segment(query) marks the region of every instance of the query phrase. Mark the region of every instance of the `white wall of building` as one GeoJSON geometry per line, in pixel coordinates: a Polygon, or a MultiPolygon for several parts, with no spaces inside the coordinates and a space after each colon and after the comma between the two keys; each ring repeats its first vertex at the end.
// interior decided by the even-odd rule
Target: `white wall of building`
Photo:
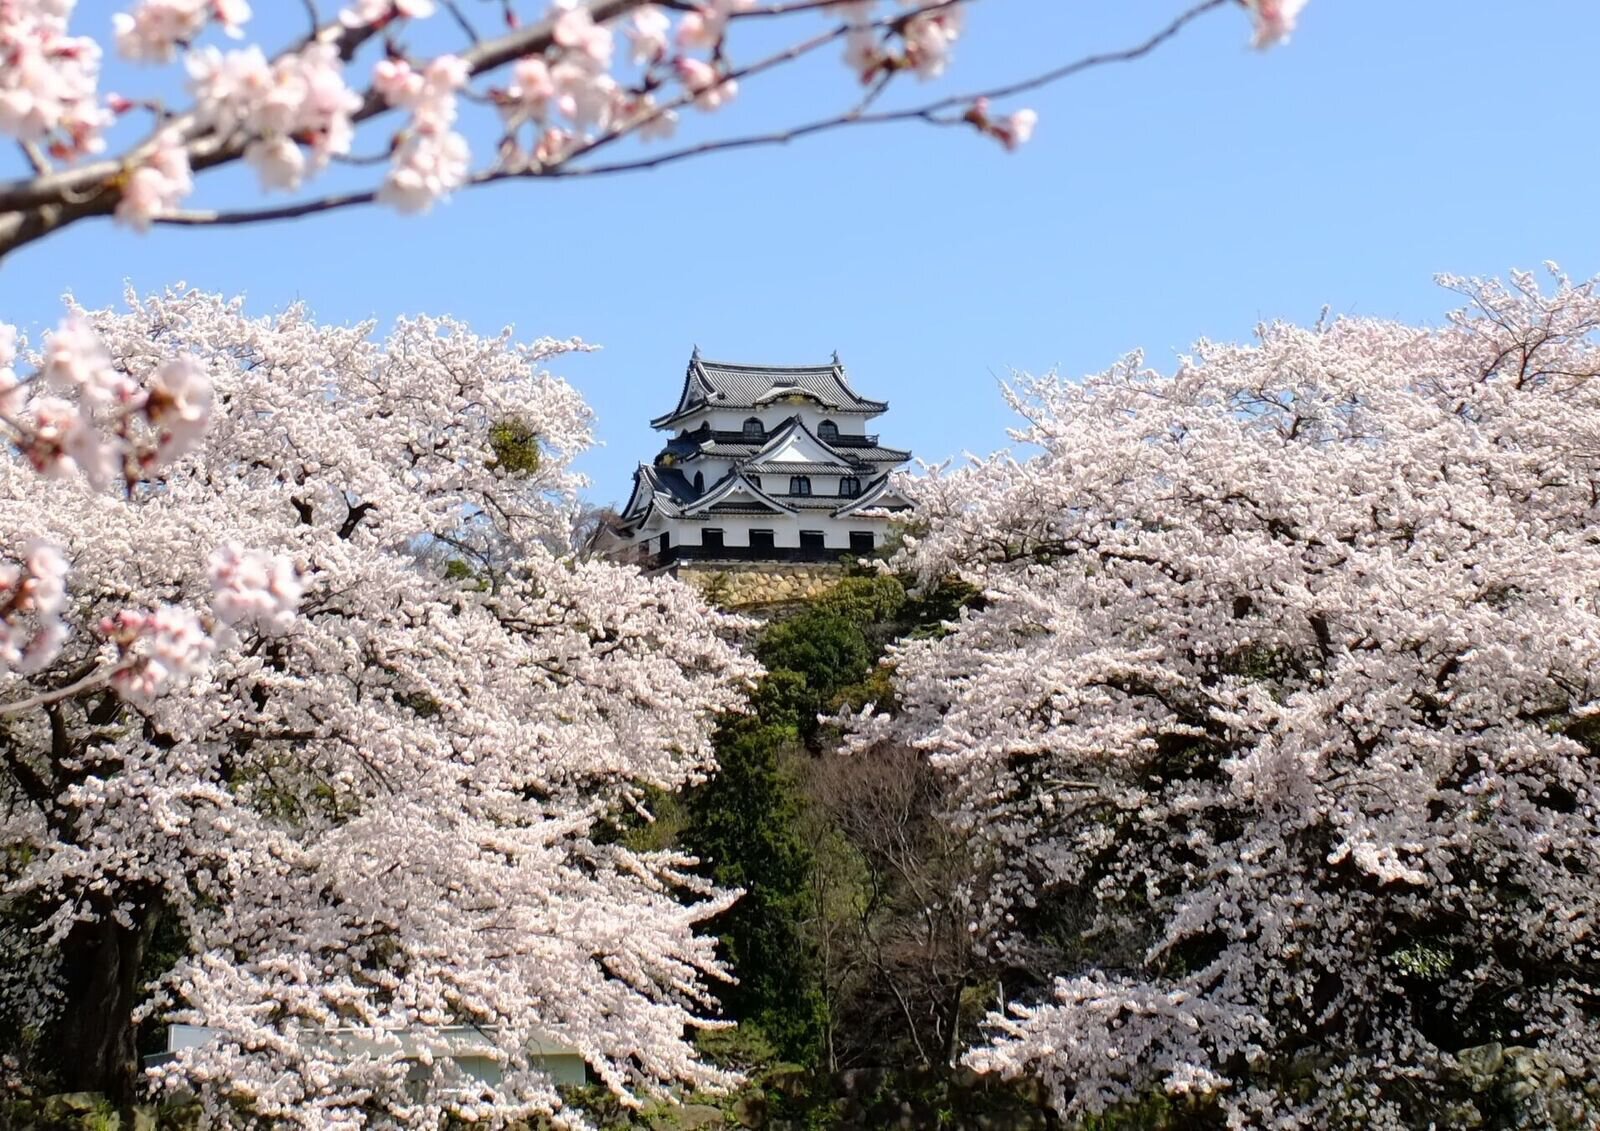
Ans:
{"type": "Polygon", "coordinates": [[[819,407],[814,402],[806,401],[800,404],[779,402],[753,409],[748,408],[731,410],[715,409],[697,411],[674,424],[678,431],[692,432],[708,421],[714,430],[736,432],[742,431],[745,420],[753,417],[761,420],[767,433],[775,432],[790,417],[798,414],[813,431],[824,420],[831,420],[836,424],[841,435],[860,436],[867,434],[867,417],[858,413],[837,412],[819,407]]]}

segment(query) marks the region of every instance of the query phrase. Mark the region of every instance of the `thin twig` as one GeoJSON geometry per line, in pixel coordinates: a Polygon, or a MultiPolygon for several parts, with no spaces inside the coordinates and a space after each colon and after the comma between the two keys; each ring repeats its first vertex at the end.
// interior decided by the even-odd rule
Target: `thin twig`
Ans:
{"type": "Polygon", "coordinates": [[[44,175],[52,173],[52,167],[42,151],[37,144],[31,141],[19,141],[19,146],[30,166],[37,174],[44,175]]]}
{"type": "Polygon", "coordinates": [[[455,0],[443,0],[443,5],[470,42],[476,45],[481,42],[481,38],[475,28],[462,12],[455,0]]]}
{"type": "Polygon", "coordinates": [[[120,672],[131,666],[137,658],[131,657],[110,667],[97,669],[80,679],[62,688],[39,693],[26,699],[0,705],[0,716],[17,714],[35,707],[48,705],[103,685],[120,672]]]}

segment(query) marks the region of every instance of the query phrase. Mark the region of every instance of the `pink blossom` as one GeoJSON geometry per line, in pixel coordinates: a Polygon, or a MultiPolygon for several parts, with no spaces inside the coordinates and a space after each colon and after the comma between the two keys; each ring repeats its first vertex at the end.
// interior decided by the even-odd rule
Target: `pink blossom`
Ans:
{"type": "Polygon", "coordinates": [[[677,38],[681,47],[700,49],[712,48],[725,37],[729,18],[738,12],[750,9],[753,5],[753,0],[709,0],[685,15],[680,22],[677,38]]]}
{"type": "Polygon", "coordinates": [[[5,55],[0,70],[0,133],[25,141],[42,142],[52,139],[68,155],[92,154],[104,146],[100,134],[112,118],[95,100],[102,49],[92,38],[68,36],[66,27],[74,5],[73,0],[8,0],[0,5],[0,51],[5,55]]]}
{"type": "Polygon", "coordinates": [[[341,11],[340,20],[343,25],[349,27],[359,27],[371,25],[380,25],[396,17],[424,19],[432,16],[437,8],[434,0],[356,0],[355,5],[341,11]]]}
{"type": "Polygon", "coordinates": [[[545,60],[536,56],[524,56],[513,65],[510,85],[505,92],[497,98],[497,103],[510,128],[514,129],[529,121],[542,121],[547,114],[549,102],[555,95],[555,87],[545,60]]]}
{"type": "MultiPolygon", "coordinates": [[[[710,922],[732,899],[691,876],[688,859],[600,839],[604,824],[647,788],[672,791],[711,772],[715,718],[739,705],[757,667],[722,636],[728,626],[684,584],[562,554],[579,479],[567,461],[589,441],[590,414],[573,388],[541,369],[548,358],[582,343],[481,336],[451,318],[403,318],[385,335],[320,323],[299,307],[258,318],[220,297],[176,290],[133,300],[126,312],[85,312],[116,369],[144,376],[153,420],[160,397],[212,375],[211,441],[171,467],[159,489],[95,494],[0,460],[0,697],[8,754],[0,773],[11,802],[4,892],[23,913],[8,929],[8,1001],[48,1000],[55,955],[74,933],[107,917],[141,931],[154,898],[185,956],[158,980],[141,1019],[210,1025],[224,1036],[167,1064],[156,1083],[194,1095],[220,1126],[268,1121],[298,1131],[385,1121],[437,1125],[461,1111],[460,1091],[387,1056],[340,1061],[326,1030],[359,1023],[380,1044],[401,1027],[482,1020],[491,1055],[517,1061],[531,1032],[582,1048],[599,1075],[653,1090],[729,1087],[732,1075],[700,1059],[688,1035],[710,1018],[709,982],[726,974],[710,922]],[[69,602],[45,584],[36,592],[60,613],[46,622],[13,600],[31,564],[4,552],[46,528],[72,563],[69,602]],[[535,473],[508,477],[495,468],[495,423],[514,417],[537,421],[545,455],[535,473]],[[461,585],[430,554],[447,538],[496,573],[493,589],[461,585]],[[17,766],[45,783],[33,794],[18,788],[17,766]],[[386,951],[372,962],[375,923],[386,951]]],[[[473,1092],[467,1112],[485,1128],[575,1113],[539,1072],[515,1071],[473,1092]]],[[[115,424],[142,440],[137,396],[115,424]]],[[[61,571],[36,557],[42,578],[61,571]]]]}
{"type": "Polygon", "coordinates": [[[961,31],[963,11],[960,7],[954,6],[914,15],[906,24],[903,32],[907,59],[920,79],[929,79],[941,75],[948,65],[951,50],[961,31]]]}
{"type": "Polygon", "coordinates": [[[608,72],[594,70],[582,56],[564,59],[551,68],[551,78],[557,92],[556,104],[562,113],[581,129],[592,127],[608,128],[617,107],[620,86],[608,72]]]}
{"type": "Polygon", "coordinates": [[[653,4],[647,4],[635,10],[627,34],[632,47],[631,56],[634,63],[643,65],[653,63],[664,57],[668,50],[669,43],[670,19],[661,8],[653,4]]]}
{"type": "Polygon", "coordinates": [[[568,4],[557,19],[554,28],[554,38],[556,43],[586,57],[597,67],[608,67],[611,62],[614,44],[612,31],[604,25],[596,24],[587,8],[568,4]]]}
{"type": "Polygon", "coordinates": [[[219,620],[232,626],[253,625],[267,632],[282,633],[293,623],[304,587],[287,555],[271,555],[258,550],[245,550],[233,542],[215,550],[210,559],[209,575],[214,592],[213,607],[219,620]]]}
{"type": "Polygon", "coordinates": [[[997,125],[997,135],[1007,150],[1014,151],[1030,140],[1037,122],[1037,114],[1033,109],[1025,108],[1014,112],[997,125]]]}
{"type": "Polygon", "coordinates": [[[25,674],[39,670],[53,659],[67,633],[60,616],[66,605],[65,580],[70,569],[58,547],[36,540],[29,545],[20,567],[0,562],[0,675],[9,670],[25,674]]]}
{"type": "Polygon", "coordinates": [[[650,95],[645,95],[630,103],[628,117],[631,122],[637,122],[637,136],[642,140],[662,140],[670,138],[674,135],[678,122],[678,117],[675,111],[668,109],[661,109],[650,95]]]}
{"type": "Polygon", "coordinates": [[[99,406],[125,402],[136,388],[131,378],[111,365],[108,353],[93,327],[80,315],[72,314],[47,337],[41,374],[43,380],[58,390],[78,393],[86,405],[99,406]]]}
{"type": "Polygon", "coordinates": [[[391,104],[409,109],[412,114],[410,129],[395,152],[389,174],[379,193],[379,200],[405,213],[426,212],[434,203],[465,183],[470,170],[470,152],[465,137],[449,129],[457,114],[457,92],[470,78],[467,64],[457,56],[443,55],[433,60],[420,74],[402,60],[385,60],[378,65],[374,84],[391,104]]]}
{"type": "Polygon", "coordinates": [[[80,473],[96,489],[103,488],[114,479],[120,466],[121,441],[101,435],[80,405],[60,397],[40,396],[30,402],[31,415],[20,446],[22,453],[37,472],[48,477],[65,479],[80,473]]]}
{"type": "Polygon", "coordinates": [[[12,366],[17,356],[18,331],[13,324],[0,323],[0,420],[20,410],[23,397],[23,385],[12,366]]]}
{"type": "Polygon", "coordinates": [[[288,137],[279,136],[269,139],[257,139],[246,146],[244,159],[256,172],[263,187],[271,189],[293,190],[301,184],[306,173],[307,163],[304,151],[298,143],[288,137]]]}
{"type": "Polygon", "coordinates": [[[378,195],[379,200],[403,213],[427,212],[434,203],[465,184],[470,171],[470,154],[466,139],[456,132],[419,132],[409,135],[396,152],[393,165],[378,195]]]}
{"type": "Polygon", "coordinates": [[[147,231],[153,220],[174,210],[193,189],[188,151],[180,135],[174,130],[164,130],[155,139],[153,146],[131,173],[114,212],[118,221],[138,231],[147,231]]]}
{"type": "Polygon", "coordinates": [[[200,363],[190,355],[163,362],[150,380],[145,409],[148,420],[159,432],[155,463],[159,465],[179,458],[197,447],[208,426],[213,400],[212,384],[200,363]]]}
{"type": "MultiPolygon", "coordinates": [[[[305,167],[317,172],[334,156],[348,153],[353,135],[351,116],[361,105],[360,97],[345,84],[338,52],[331,44],[318,42],[269,63],[257,47],[222,54],[212,47],[190,53],[187,63],[200,119],[224,129],[243,128],[263,141],[305,139],[312,157],[305,167]]],[[[300,181],[292,180],[295,164],[281,147],[257,146],[251,148],[264,186],[295,188],[300,181]]]]}
{"type": "Polygon", "coordinates": [[[737,94],[737,82],[732,79],[723,79],[720,73],[713,65],[691,57],[680,57],[676,65],[678,74],[685,87],[696,95],[695,104],[703,110],[711,111],[720,108],[737,94]]]}
{"type": "Polygon", "coordinates": [[[876,34],[870,28],[852,27],[845,37],[846,49],[843,59],[864,83],[870,81],[883,64],[885,57],[876,34]]]}
{"type": "Polygon", "coordinates": [[[228,34],[236,37],[241,34],[241,25],[250,19],[251,9],[246,0],[142,0],[131,13],[119,13],[113,16],[114,35],[119,54],[136,61],[165,63],[171,61],[178,46],[187,44],[200,34],[211,19],[217,20],[228,34]]]}
{"type": "Polygon", "coordinates": [[[21,594],[25,600],[24,607],[40,616],[53,616],[61,612],[65,602],[65,579],[69,571],[68,563],[58,548],[47,543],[35,542],[28,551],[25,560],[25,569],[28,579],[21,587],[21,594]]]}
{"type": "Polygon", "coordinates": [[[1295,28],[1298,17],[1308,0],[1243,0],[1252,14],[1255,30],[1252,45],[1260,50],[1287,42],[1295,28]]]}
{"type": "Polygon", "coordinates": [[[195,673],[208,662],[216,645],[192,611],[167,604],[148,614],[126,610],[110,620],[102,622],[102,632],[124,643],[125,663],[112,674],[111,684],[122,696],[136,703],[149,704],[173,682],[195,673]]]}

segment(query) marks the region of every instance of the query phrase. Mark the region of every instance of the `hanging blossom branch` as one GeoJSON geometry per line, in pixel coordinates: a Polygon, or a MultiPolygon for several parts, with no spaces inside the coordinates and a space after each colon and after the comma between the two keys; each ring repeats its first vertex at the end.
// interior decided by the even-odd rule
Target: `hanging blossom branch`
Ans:
{"type": "MultiPolygon", "coordinates": [[[[213,410],[213,390],[208,370],[188,353],[162,359],[137,372],[115,362],[83,313],[74,310],[45,341],[41,352],[25,354],[16,328],[0,322],[0,440],[11,456],[45,479],[83,479],[91,495],[113,487],[128,501],[150,495],[150,485],[201,444],[213,410]],[[32,371],[18,372],[18,361],[33,361],[32,371]]],[[[302,586],[289,559],[224,545],[211,556],[210,571],[214,601],[209,615],[165,603],[152,609],[124,607],[98,620],[97,656],[83,673],[40,693],[8,699],[19,679],[42,671],[57,659],[69,635],[67,582],[70,563],[43,529],[30,530],[24,540],[27,549],[18,562],[0,561],[0,718],[109,686],[131,702],[147,702],[175,681],[198,670],[210,658],[218,626],[268,620],[276,630],[288,626],[302,586]]]]}
{"type": "Polygon", "coordinates": [[[508,0],[502,34],[485,35],[457,4],[422,0],[355,0],[329,21],[307,4],[313,30],[273,58],[254,45],[224,50],[199,42],[215,28],[238,37],[252,15],[245,0],[144,0],[114,19],[111,38],[117,53],[133,61],[172,66],[182,55],[193,105],[179,112],[98,91],[100,44],[90,36],[68,34],[73,3],[60,0],[0,0],[0,131],[21,143],[31,176],[0,182],[0,256],[80,220],[106,216],[141,231],[158,222],[194,225],[254,223],[376,202],[417,214],[461,188],[504,180],[642,170],[718,151],[776,144],[847,126],[913,121],[970,127],[1012,149],[1029,140],[1036,118],[1027,108],[997,115],[990,106],[1097,66],[1140,59],[1210,10],[1239,3],[1254,19],[1257,47],[1286,40],[1305,0],[1202,0],[1134,48],[1089,56],[1019,82],[892,111],[867,112],[885,90],[908,73],[927,80],[945,73],[971,0],[783,0],[765,5],[756,0],[559,0],[540,18],[526,23],[508,0]],[[842,41],[845,61],[868,94],[841,114],[765,133],[715,140],[629,161],[586,165],[583,159],[625,137],[650,142],[672,136],[681,111],[713,112],[737,96],[739,83],[842,41]],[[243,161],[255,170],[263,190],[296,192],[334,162],[363,163],[350,155],[359,126],[395,111],[409,116],[387,145],[388,172],[379,186],[265,208],[183,210],[199,172],[243,161]],[[809,15],[831,18],[834,26],[750,64],[735,63],[730,30],[742,21],[809,15]],[[467,140],[456,128],[462,100],[494,107],[503,127],[494,162],[474,172],[467,140]],[[414,57],[404,33],[442,9],[469,42],[459,53],[414,57]],[[104,132],[120,117],[146,111],[155,115],[150,134],[117,157],[88,160],[105,148],[104,132]],[[367,86],[352,85],[349,73],[376,43],[367,86]],[[495,73],[502,83],[474,91],[471,82],[495,73]]]}

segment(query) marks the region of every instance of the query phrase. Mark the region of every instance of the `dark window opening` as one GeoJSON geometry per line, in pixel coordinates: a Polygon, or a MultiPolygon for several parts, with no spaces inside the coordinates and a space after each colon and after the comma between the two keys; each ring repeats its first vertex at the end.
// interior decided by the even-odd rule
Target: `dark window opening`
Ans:
{"type": "Polygon", "coordinates": [[[757,475],[752,475],[748,477],[749,481],[755,488],[760,489],[762,486],[761,476],[757,475]]]}
{"type": "Polygon", "coordinates": [[[661,542],[660,549],[663,554],[667,553],[670,548],[670,534],[664,532],[661,536],[661,542]]]}
{"type": "Polygon", "coordinates": [[[774,531],[753,529],[749,534],[749,544],[752,549],[770,550],[775,548],[775,542],[774,531]]]}
{"type": "Polygon", "coordinates": [[[704,477],[702,472],[697,471],[694,478],[694,487],[697,492],[703,492],[704,488],[704,477]]]}
{"type": "Polygon", "coordinates": [[[801,530],[799,536],[801,550],[822,550],[826,547],[824,533],[820,531],[809,531],[801,530]]]}
{"type": "Polygon", "coordinates": [[[869,531],[851,531],[849,537],[850,550],[854,553],[861,554],[870,554],[875,548],[875,538],[873,533],[869,531]]]}
{"type": "Polygon", "coordinates": [[[792,476],[790,482],[789,494],[794,495],[802,495],[809,496],[811,493],[811,482],[809,476],[792,476]]]}
{"type": "Polygon", "coordinates": [[[860,492],[860,481],[858,477],[848,476],[840,479],[838,492],[841,497],[856,497],[860,492]]]}
{"type": "Polygon", "coordinates": [[[836,423],[830,420],[824,420],[818,425],[817,434],[819,438],[825,441],[833,441],[838,439],[839,433],[838,427],[836,423]]]}
{"type": "Polygon", "coordinates": [[[760,418],[747,418],[743,424],[743,434],[745,438],[758,440],[764,438],[765,430],[760,418]]]}
{"type": "Polygon", "coordinates": [[[707,529],[702,530],[702,547],[720,549],[724,548],[724,538],[723,529],[707,529]]]}

